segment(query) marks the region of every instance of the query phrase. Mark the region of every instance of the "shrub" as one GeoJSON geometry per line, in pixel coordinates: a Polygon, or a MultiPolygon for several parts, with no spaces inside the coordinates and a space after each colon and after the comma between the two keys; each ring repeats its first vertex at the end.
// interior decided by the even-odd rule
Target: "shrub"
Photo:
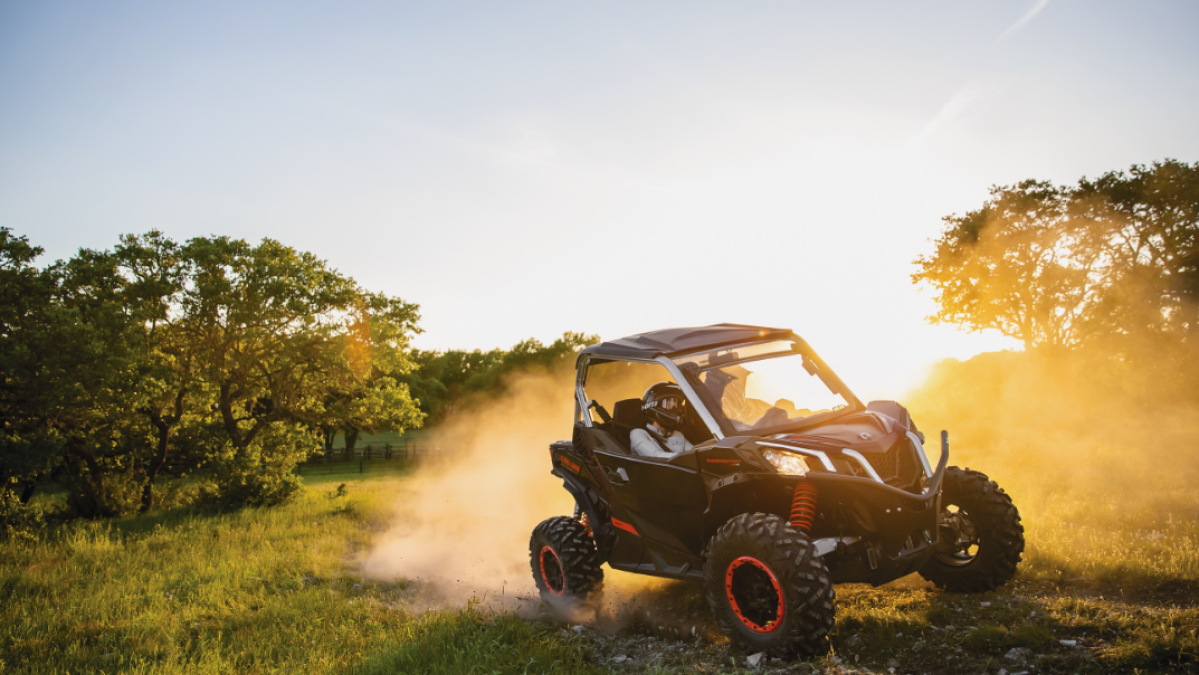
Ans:
{"type": "Polygon", "coordinates": [[[214,477],[200,486],[199,501],[202,505],[223,510],[248,506],[256,507],[281,505],[289,502],[303,489],[299,477],[290,471],[278,471],[265,466],[257,467],[254,461],[242,459],[219,463],[214,469],[214,477]]]}
{"type": "Polygon", "coordinates": [[[139,512],[144,477],[141,473],[128,472],[107,474],[66,474],[58,479],[67,491],[67,508],[73,515],[85,518],[111,517],[139,512]]]}
{"type": "Polygon", "coordinates": [[[300,478],[294,472],[296,463],[305,458],[316,443],[311,433],[299,427],[277,425],[264,431],[248,449],[239,452],[230,447],[210,464],[212,470],[209,479],[200,486],[199,497],[201,504],[219,509],[272,506],[288,503],[303,490],[300,478]]]}
{"type": "Polygon", "coordinates": [[[0,541],[21,540],[35,540],[45,526],[44,515],[40,508],[22,503],[19,497],[9,489],[0,489],[0,541]]]}

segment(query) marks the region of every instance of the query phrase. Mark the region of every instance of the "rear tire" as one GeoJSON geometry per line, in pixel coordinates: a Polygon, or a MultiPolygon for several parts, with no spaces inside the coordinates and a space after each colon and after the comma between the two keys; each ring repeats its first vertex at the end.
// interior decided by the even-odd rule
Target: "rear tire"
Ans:
{"type": "Polygon", "coordinates": [[[835,591],[828,571],[805,533],[795,529],[777,515],[755,513],[736,516],[720,528],[710,543],[704,570],[708,602],[723,633],[746,651],[766,653],[774,657],[811,656],[826,654],[829,649],[828,637],[835,620],[835,591]]]}
{"type": "Polygon", "coordinates": [[[941,496],[941,543],[937,552],[917,573],[944,590],[955,592],[985,592],[1000,587],[1014,576],[1025,546],[1024,531],[1019,514],[1010,497],[996,483],[980,472],[950,466],[946,471],[941,496]]]}
{"type": "Polygon", "coordinates": [[[599,563],[595,543],[582,523],[568,517],[561,516],[545,520],[534,529],[530,542],[530,559],[533,576],[542,598],[549,600],[569,599],[582,600],[599,590],[602,585],[603,571],[599,563]]]}

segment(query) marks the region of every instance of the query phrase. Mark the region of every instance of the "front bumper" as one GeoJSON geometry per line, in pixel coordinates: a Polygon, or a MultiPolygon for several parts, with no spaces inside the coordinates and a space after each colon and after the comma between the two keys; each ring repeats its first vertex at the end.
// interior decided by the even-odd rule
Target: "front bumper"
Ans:
{"type": "Polygon", "coordinates": [[[939,521],[941,491],[949,456],[947,439],[943,436],[941,456],[922,494],[914,494],[885,484],[872,478],[824,472],[810,472],[806,477],[778,476],[787,489],[793,489],[796,483],[803,480],[815,485],[819,494],[817,510],[822,516],[812,532],[813,540],[823,542],[822,549],[828,551],[827,561],[836,582],[867,582],[878,586],[916,571],[933,555],[939,543],[939,521]]]}

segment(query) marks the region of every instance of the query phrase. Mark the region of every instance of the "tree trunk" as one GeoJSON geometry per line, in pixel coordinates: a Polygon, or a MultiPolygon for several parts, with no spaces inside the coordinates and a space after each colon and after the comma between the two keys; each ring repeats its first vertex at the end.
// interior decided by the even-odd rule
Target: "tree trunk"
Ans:
{"type": "Polygon", "coordinates": [[[179,391],[175,399],[173,414],[164,418],[160,411],[156,410],[149,413],[150,420],[156,430],[156,444],[155,453],[151,460],[141,498],[140,512],[145,513],[151,508],[153,497],[153,483],[158,473],[165,464],[169,449],[169,444],[174,425],[178,423],[182,417],[185,397],[187,392],[186,388],[179,391]]]}
{"type": "Polygon", "coordinates": [[[245,446],[242,443],[242,435],[232,410],[232,397],[230,392],[231,386],[227,382],[220,385],[218,400],[218,408],[221,415],[222,423],[229,438],[234,447],[239,451],[243,450],[245,446]]]}
{"type": "Polygon", "coordinates": [[[168,452],[168,446],[171,433],[171,425],[155,423],[158,433],[155,454],[147,471],[147,475],[142,494],[140,512],[145,513],[151,508],[153,497],[153,483],[158,473],[165,463],[168,452]]]}
{"type": "Polygon", "coordinates": [[[345,451],[347,454],[352,454],[355,448],[357,439],[359,434],[359,430],[355,428],[351,428],[344,431],[345,439],[345,451]]]}
{"type": "Polygon", "coordinates": [[[234,402],[239,399],[241,393],[233,393],[230,382],[225,382],[220,385],[217,405],[225,429],[232,444],[240,457],[243,453],[252,444],[255,438],[270,422],[278,418],[273,412],[264,417],[255,419],[252,427],[244,433],[240,428],[233,411],[234,402]]]}
{"type": "Polygon", "coordinates": [[[33,496],[42,475],[39,472],[32,480],[27,482],[24,486],[19,497],[22,504],[27,504],[33,496]]]}

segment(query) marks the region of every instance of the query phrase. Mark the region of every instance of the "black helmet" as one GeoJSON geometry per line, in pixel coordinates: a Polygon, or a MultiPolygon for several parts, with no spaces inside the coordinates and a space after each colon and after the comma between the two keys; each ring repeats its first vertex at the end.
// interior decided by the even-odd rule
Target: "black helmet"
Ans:
{"type": "Polygon", "coordinates": [[[662,426],[668,429],[676,429],[682,426],[686,407],[686,399],[680,387],[676,383],[663,381],[653,385],[644,393],[642,409],[648,419],[657,422],[662,426]]]}

